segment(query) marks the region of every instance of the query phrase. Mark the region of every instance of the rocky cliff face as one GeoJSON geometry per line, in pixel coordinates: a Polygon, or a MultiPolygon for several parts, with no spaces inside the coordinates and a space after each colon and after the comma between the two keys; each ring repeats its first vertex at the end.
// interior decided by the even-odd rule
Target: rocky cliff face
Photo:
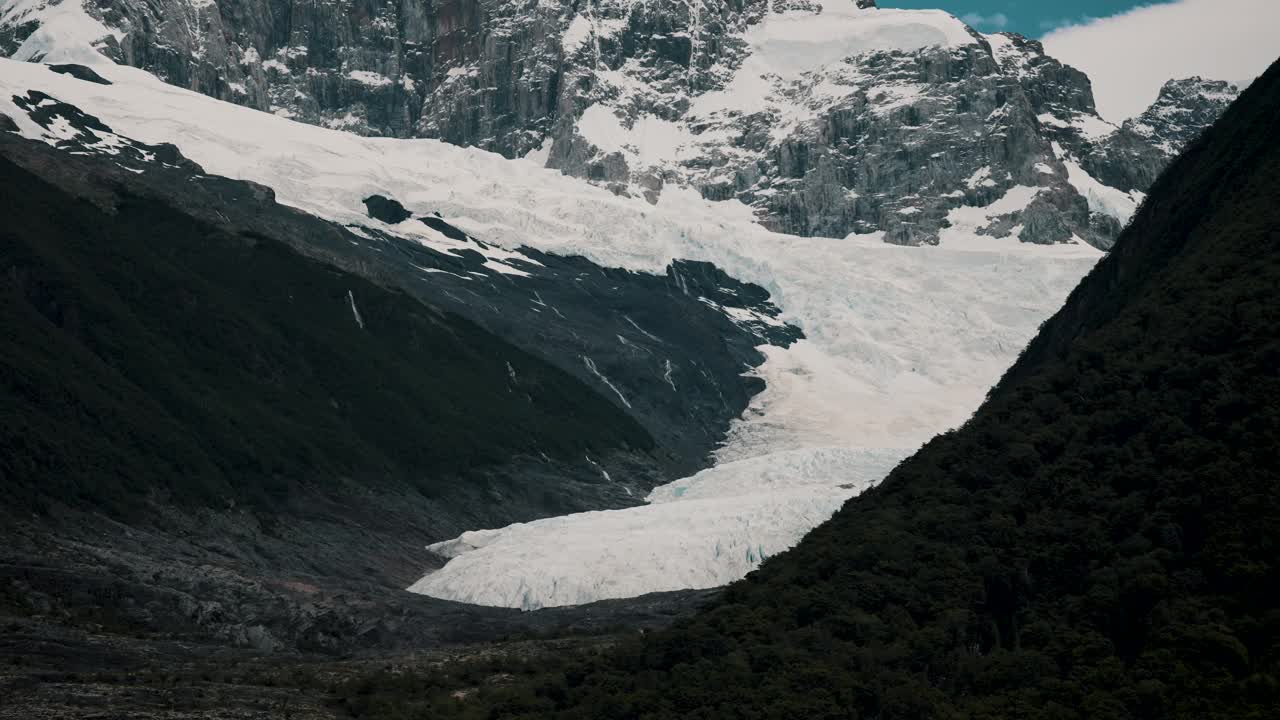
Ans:
{"type": "Polygon", "coordinates": [[[533,153],[553,168],[656,202],[666,186],[689,186],[710,199],[737,199],[751,206],[763,225],[785,233],[833,236],[879,233],[890,243],[944,243],[950,227],[1039,243],[1083,241],[1107,248],[1153,179],[1179,147],[1217,116],[1236,91],[1231,86],[1194,79],[1170,83],[1150,111],[1118,128],[1098,117],[1087,76],[1045,55],[1041,44],[1012,34],[982,36],[944,12],[877,9],[875,3],[832,0],[602,0],[584,5],[553,0],[525,3],[502,0],[267,2],[260,0],[111,0],[83,9],[33,0],[7,0],[0,16],[0,52],[22,59],[59,59],[73,44],[94,41],[103,54],[204,93],[304,121],[367,135],[434,137],[518,157],[533,153]]]}
{"type": "Polygon", "coordinates": [[[1108,135],[1089,153],[1084,154],[1086,168],[1104,183],[1125,191],[1147,190],[1161,172],[1182,149],[1218,118],[1239,94],[1240,89],[1231,83],[1194,78],[1166,82],[1155,102],[1143,114],[1128,120],[1115,132],[1108,135]]]}
{"type": "Polygon", "coordinates": [[[746,48],[726,55],[710,77],[713,87],[699,94],[678,86],[654,87],[641,64],[623,63],[607,72],[595,72],[596,99],[572,125],[562,119],[552,135],[548,163],[569,173],[608,183],[618,191],[656,196],[665,184],[691,185],[712,200],[738,199],[752,207],[763,225],[785,233],[832,236],[881,233],[886,241],[903,244],[937,244],[953,229],[1038,243],[1082,241],[1105,247],[1128,216],[1123,210],[1107,214],[1089,202],[1054,143],[1084,151],[1085,141],[1116,130],[1097,115],[1088,77],[1044,55],[1041,44],[1011,35],[982,36],[945,13],[880,10],[833,3],[780,6],[751,21],[740,37],[746,48]]]}
{"type": "Polygon", "coordinates": [[[1141,115],[1126,122],[1122,129],[1148,139],[1158,149],[1169,156],[1174,156],[1199,135],[1202,130],[1217,120],[1240,93],[1239,88],[1231,83],[1193,77],[1185,80],[1172,80],[1165,84],[1154,104],[1141,115]]]}

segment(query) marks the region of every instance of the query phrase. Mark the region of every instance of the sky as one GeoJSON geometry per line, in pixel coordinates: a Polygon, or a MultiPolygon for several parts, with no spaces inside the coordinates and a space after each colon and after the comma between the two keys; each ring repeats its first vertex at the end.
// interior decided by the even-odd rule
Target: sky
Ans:
{"type": "Polygon", "coordinates": [[[1141,113],[1156,97],[1167,79],[1198,76],[1247,84],[1280,57],[1280,0],[1076,0],[1067,4],[1042,0],[879,0],[882,7],[943,8],[984,32],[1011,31],[1043,40],[1048,54],[1087,73],[1093,82],[1099,113],[1115,123],[1141,113]]]}

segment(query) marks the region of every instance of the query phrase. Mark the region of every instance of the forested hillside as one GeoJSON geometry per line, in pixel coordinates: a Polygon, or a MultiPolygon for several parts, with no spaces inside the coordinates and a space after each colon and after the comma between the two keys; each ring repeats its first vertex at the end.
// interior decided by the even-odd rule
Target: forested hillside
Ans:
{"type": "Polygon", "coordinates": [[[344,707],[359,717],[596,718],[965,718],[969,719],[1274,718],[1280,703],[1280,572],[1280,204],[1280,71],[1277,64],[1165,173],[1115,251],[1081,285],[966,425],[936,439],[799,545],[731,588],[712,611],[595,657],[519,668],[463,667],[423,676],[379,676],[345,687],[344,707]]]}

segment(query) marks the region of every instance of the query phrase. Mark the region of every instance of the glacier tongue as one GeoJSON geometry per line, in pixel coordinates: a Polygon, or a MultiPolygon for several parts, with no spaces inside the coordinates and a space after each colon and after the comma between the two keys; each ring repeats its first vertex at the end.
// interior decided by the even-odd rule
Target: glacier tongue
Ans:
{"type": "MultiPolygon", "coordinates": [[[[9,99],[35,89],[94,114],[119,134],[149,143],[171,142],[206,171],[271,186],[279,201],[343,224],[370,225],[362,200],[374,193],[390,194],[419,216],[436,211],[487,244],[583,255],[600,265],[659,273],[676,258],[713,262],[731,276],[769,289],[787,321],[800,325],[810,338],[787,349],[765,348],[769,359],[760,371],[768,386],[733,430],[715,468],[656,490],[650,505],[614,513],[587,513],[466,535],[437,547],[456,558],[412,589],[451,599],[523,607],[569,604],[667,589],[715,586],[741,577],[766,556],[781,552],[931,435],[962,423],[1033,334],[1101,255],[1086,245],[1029,246],[1008,238],[949,237],[940,248],[910,248],[884,244],[879,234],[844,238],[794,237],[765,231],[741,202],[707,202],[692,191],[671,189],[653,206],[528,163],[429,140],[371,139],[301,124],[175,88],[139,70],[109,65],[95,67],[112,85],[84,82],[37,65],[0,60],[0,112],[10,116],[25,135],[45,136],[9,99]]],[[[998,199],[984,213],[1001,211],[998,199]]]]}
{"type": "Polygon", "coordinates": [[[623,510],[585,513],[514,525],[495,531],[470,532],[430,548],[453,558],[444,568],[419,580],[410,591],[477,604],[536,609],[541,607],[580,604],[606,598],[628,597],[657,591],[720,586],[743,576],[766,558],[790,548],[810,528],[829,518],[846,499],[875,483],[908,453],[904,451],[821,448],[778,453],[723,464],[653,491],[650,505],[623,510]]]}
{"type": "Polygon", "coordinates": [[[1044,320],[1057,308],[1099,255],[1078,245],[1058,248],[998,248],[998,240],[984,239],[985,250],[940,248],[926,250],[889,246],[872,239],[823,240],[774,237],[773,247],[743,245],[774,278],[780,306],[801,321],[810,338],[787,348],[763,347],[768,359],[760,371],[767,385],[743,418],[735,423],[713,469],[654,489],[645,507],[565,516],[493,530],[471,532],[431,548],[452,560],[410,587],[415,592],[465,602],[530,609],[624,597],[665,590],[714,587],[741,578],[766,558],[789,548],[851,498],[877,482],[928,437],[962,423],[1044,320]]]}

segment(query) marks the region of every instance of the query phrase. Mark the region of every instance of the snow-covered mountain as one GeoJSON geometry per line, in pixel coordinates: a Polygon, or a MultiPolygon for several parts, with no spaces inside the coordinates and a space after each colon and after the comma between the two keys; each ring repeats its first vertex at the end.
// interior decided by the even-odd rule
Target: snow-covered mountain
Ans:
{"type": "MultiPolygon", "coordinates": [[[[597,532],[608,551],[600,564],[579,563],[595,584],[568,595],[514,592],[531,577],[557,577],[547,563],[563,567],[563,548],[553,522],[521,544],[521,573],[476,572],[453,580],[447,597],[532,607],[667,588],[710,586],[742,572],[815,526],[900,456],[938,432],[962,423],[1042,321],[1101,255],[1087,245],[1027,246],[1010,237],[949,236],[938,249],[899,247],[883,243],[881,233],[843,238],[787,236],[760,227],[741,203],[707,201],[688,189],[671,188],[655,203],[618,195],[532,163],[435,141],[368,138],[298,123],[171,86],[140,70],[113,65],[76,69],[0,60],[0,122],[20,134],[72,151],[112,152],[125,138],[155,147],[169,142],[206,171],[267,186],[279,201],[372,238],[395,239],[395,246],[374,242],[351,266],[385,277],[381,262],[396,263],[407,279],[465,299],[454,308],[490,315],[482,284],[526,281],[519,273],[539,274],[536,251],[583,256],[600,267],[663,275],[674,260],[713,262],[729,276],[766,289],[781,313],[714,294],[677,272],[665,292],[686,293],[756,334],[765,363],[753,373],[766,382],[717,455],[721,468],[655,495],[672,501],[642,509],[644,533],[620,515],[597,532]],[[409,213],[461,229],[458,237],[370,217],[365,200],[376,194],[397,198],[409,213]],[[681,551],[656,559],[654,537],[685,529],[694,511],[707,529],[681,551]],[[54,107],[69,106],[109,129],[87,144],[74,125],[59,121],[54,107]],[[472,260],[467,268],[428,263],[397,248],[405,243],[472,260]],[[800,327],[806,339],[786,344],[769,333],[782,322],[800,327]],[[644,583],[610,582],[648,562],[644,583]],[[745,550],[718,555],[716,545],[745,550]],[[475,278],[454,279],[441,270],[475,278]]],[[[673,339],[664,328],[617,316],[615,352],[593,355],[653,366],[622,387],[613,366],[533,348],[593,384],[601,395],[630,412],[642,407],[636,398],[682,393],[682,368],[667,376],[658,354],[673,339]]],[[[534,334],[565,326],[570,339],[574,324],[556,317],[546,298],[529,291],[522,308],[504,307],[497,315],[527,312],[534,334]]],[[[634,480],[611,467],[604,481],[626,487],[634,480]]],[[[485,550],[496,553],[513,545],[495,540],[485,550]]]]}
{"type": "Polygon", "coordinates": [[[758,223],[783,233],[834,237],[883,231],[886,242],[936,245],[951,228],[1038,243],[1082,241],[1107,248],[1169,155],[1170,142],[1196,135],[1222,107],[1204,99],[1232,96],[1228,86],[1164,94],[1155,107],[1159,131],[1119,130],[1097,116],[1088,77],[1045,56],[1039,43],[1008,34],[983,36],[944,12],[894,10],[849,0],[655,0],[602,0],[594,3],[489,1],[289,4],[200,0],[114,0],[81,6],[78,0],[4,0],[0,14],[0,52],[18,59],[83,61],[95,51],[211,96],[315,124],[370,135],[435,138],[538,161],[622,193],[654,199],[669,185],[691,187],[710,199],[739,199],[751,207],[758,223]],[[976,216],[968,209],[999,201],[998,214],[976,216]]]}
{"type": "MultiPolygon", "coordinates": [[[[286,12],[260,1],[112,0],[88,8],[76,1],[2,0],[0,49],[20,59],[92,64],[94,69],[0,61],[0,127],[69,150],[78,131],[41,114],[46,100],[72,106],[112,129],[93,149],[105,153],[120,143],[172,144],[207,172],[266,185],[280,202],[349,229],[364,254],[350,266],[438,289],[430,301],[469,315],[576,376],[672,443],[750,396],[730,375],[745,370],[766,383],[716,454],[718,466],[653,491],[648,505],[610,513],[587,513],[471,533],[433,547],[453,560],[414,589],[450,599],[531,608],[727,582],[794,542],[929,437],[963,422],[1038,327],[1111,243],[1168,157],[1220,112],[1235,88],[1196,81],[1173,83],[1149,113],[1118,128],[1097,116],[1087,76],[1046,56],[1038,43],[1014,35],[981,35],[944,12],[877,9],[869,2],[602,1],[594,4],[489,2],[289,5],[286,12]],[[648,285],[708,306],[761,347],[726,350],[714,368],[700,366],[694,340],[628,314],[629,297],[609,297],[612,271],[666,277],[648,285]],[[603,276],[584,290],[608,312],[562,314],[549,294],[573,295],[586,272],[603,276]],[[548,253],[583,256],[594,266],[582,273],[548,253]]],[[[599,468],[605,484],[640,489],[623,467],[599,468]]]]}

